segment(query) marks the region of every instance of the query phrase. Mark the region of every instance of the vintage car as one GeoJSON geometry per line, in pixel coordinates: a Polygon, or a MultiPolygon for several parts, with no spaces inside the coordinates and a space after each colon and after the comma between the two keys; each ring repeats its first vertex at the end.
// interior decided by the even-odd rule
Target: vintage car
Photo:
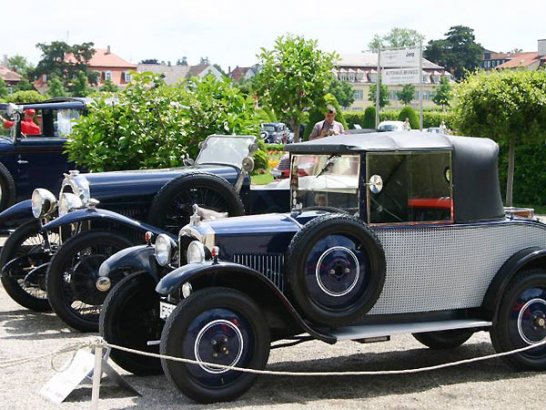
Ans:
{"type": "MultiPolygon", "coordinates": [[[[454,348],[464,343],[474,332],[489,330],[495,351],[502,352],[534,344],[546,340],[546,225],[532,218],[519,218],[516,212],[505,213],[501,199],[497,171],[498,146],[492,140],[419,133],[390,133],[335,136],[289,146],[292,173],[289,181],[293,211],[204,222],[195,218],[179,232],[178,245],[160,234],[154,243],[156,264],[167,268],[126,277],[110,294],[108,304],[116,305],[127,316],[118,315],[115,322],[101,316],[103,335],[118,327],[113,333],[128,339],[106,340],[126,346],[143,345],[157,349],[158,316],[166,320],[160,338],[160,353],[195,360],[198,364],[161,360],[168,379],[187,396],[199,402],[231,401],[249,389],[257,375],[235,371],[229,366],[263,369],[267,364],[271,341],[290,338],[302,341],[316,339],[332,344],[344,339],[361,342],[388,340],[392,334],[411,333],[422,343],[432,348],[454,348]],[[298,165],[313,156],[316,166],[301,176],[298,165]],[[154,277],[161,276],[153,294],[154,277]]],[[[546,346],[539,347],[505,357],[516,368],[546,370],[546,346]]],[[[139,360],[148,369],[157,368],[157,360],[148,358],[139,360]]],[[[100,273],[108,273],[109,259],[101,266],[100,273]]]]}
{"type": "Polygon", "coordinates": [[[69,162],[64,150],[67,135],[71,134],[73,121],[86,111],[87,99],[77,99],[54,99],[43,102],[23,104],[18,106],[11,104],[0,104],[0,120],[4,120],[0,126],[0,212],[13,203],[30,197],[35,188],[40,187],[57,191],[60,187],[63,173],[75,168],[74,164],[69,162]],[[32,121],[33,129],[28,134],[26,121],[32,121]]]}
{"type": "Polygon", "coordinates": [[[109,172],[84,174],[72,172],[66,176],[58,201],[52,193],[42,189],[35,190],[32,200],[17,205],[0,214],[25,215],[32,211],[34,219],[25,223],[8,238],[0,256],[0,263],[3,267],[2,283],[9,295],[18,303],[33,310],[42,311],[52,308],[68,325],[83,331],[96,331],[98,327],[98,313],[111,284],[103,284],[99,289],[95,286],[97,269],[103,260],[120,250],[140,242],[146,230],[158,234],[175,233],[189,221],[193,203],[205,207],[207,216],[217,217],[224,214],[232,216],[288,209],[288,189],[250,187],[249,173],[254,165],[250,154],[255,150],[255,136],[224,136],[214,135],[207,137],[195,162],[186,160],[189,166],[171,169],[109,172]]]}

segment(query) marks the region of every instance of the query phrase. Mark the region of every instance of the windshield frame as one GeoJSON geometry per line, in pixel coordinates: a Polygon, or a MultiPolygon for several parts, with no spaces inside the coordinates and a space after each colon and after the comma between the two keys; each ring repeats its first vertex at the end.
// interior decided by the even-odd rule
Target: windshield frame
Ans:
{"type": "MultiPolygon", "coordinates": [[[[246,157],[251,156],[252,152],[252,147],[256,140],[256,137],[247,135],[210,135],[203,141],[203,145],[200,149],[200,151],[195,161],[195,165],[203,165],[214,164],[231,166],[235,167],[240,170],[242,166],[242,160],[246,157]],[[233,161],[222,161],[222,157],[218,160],[211,161],[203,158],[204,154],[206,153],[207,147],[210,143],[210,141],[215,139],[221,140],[228,139],[235,139],[246,140],[246,143],[247,148],[242,156],[238,158],[239,162],[233,161]]],[[[243,146],[246,145],[242,143],[243,146]]]]}

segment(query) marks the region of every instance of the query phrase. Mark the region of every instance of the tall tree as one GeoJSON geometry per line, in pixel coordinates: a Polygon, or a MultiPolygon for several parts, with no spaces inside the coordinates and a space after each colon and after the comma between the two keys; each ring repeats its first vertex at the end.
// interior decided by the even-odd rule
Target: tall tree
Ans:
{"type": "Polygon", "coordinates": [[[256,89],[261,104],[272,108],[278,117],[288,123],[294,132],[294,138],[296,142],[300,141],[299,126],[306,119],[306,111],[311,107],[323,105],[325,93],[333,78],[334,61],[338,56],[334,53],[327,53],[318,49],[317,40],[307,40],[300,36],[286,35],[276,39],[274,47],[270,50],[262,49],[258,57],[262,68],[256,76],[256,89]]]}
{"type": "Polygon", "coordinates": [[[369,42],[368,47],[372,50],[377,50],[380,48],[387,48],[389,47],[396,48],[416,46],[425,39],[425,36],[413,29],[393,27],[388,34],[382,35],[375,34],[371,42],[369,42]]]}
{"type": "Polygon", "coordinates": [[[89,83],[95,84],[97,80],[97,74],[89,69],[88,64],[95,52],[92,42],[70,45],[62,41],[54,41],[49,44],[45,43],[38,43],[36,46],[42,53],[41,59],[33,72],[37,76],[45,74],[49,77],[55,76],[62,81],[64,88],[69,88],[71,83],[76,81],[79,72],[83,72],[87,78],[89,83]]]}
{"type": "Polygon", "coordinates": [[[51,97],[64,97],[68,96],[68,92],[67,92],[61,79],[55,75],[54,75],[49,78],[48,85],[48,90],[47,94],[51,97]]]}
{"type": "Polygon", "coordinates": [[[183,58],[177,60],[176,65],[186,66],[188,65],[188,61],[186,56],[181,57],[183,58]]]}
{"type": "Polygon", "coordinates": [[[441,106],[445,110],[446,107],[450,105],[450,102],[452,98],[452,87],[447,77],[440,77],[440,84],[436,88],[433,95],[432,99],[435,104],[441,106]]]}
{"type": "MultiPolygon", "coordinates": [[[[387,86],[382,84],[380,88],[379,104],[380,108],[383,108],[389,104],[389,91],[387,86]]],[[[376,84],[372,84],[369,89],[368,96],[369,101],[373,101],[375,105],[376,97],[376,88],[377,90],[376,84]]]]}
{"type": "Polygon", "coordinates": [[[208,65],[210,64],[208,55],[207,57],[201,57],[200,59],[200,63],[198,64],[203,65],[208,65]]]}
{"type": "Polygon", "coordinates": [[[70,86],[70,92],[73,96],[80,97],[85,97],[89,95],[92,91],[89,85],[88,79],[85,72],[81,71],[77,73],[76,77],[70,86]]]}
{"type": "Polygon", "coordinates": [[[8,58],[8,66],[11,70],[15,71],[23,77],[28,78],[29,75],[33,68],[33,65],[23,56],[18,54],[8,58]]]}
{"type": "Polygon", "coordinates": [[[1,77],[0,79],[0,98],[4,98],[8,96],[9,92],[9,90],[5,82],[1,77]]]}
{"type": "Polygon", "coordinates": [[[482,60],[483,52],[483,47],[475,41],[474,29],[466,26],[459,25],[457,26],[452,26],[445,35],[445,39],[433,40],[429,41],[424,53],[424,57],[444,67],[453,74],[458,81],[464,78],[466,71],[472,72],[479,68],[482,60]]]}
{"type": "Polygon", "coordinates": [[[492,138],[508,146],[508,173],[506,195],[506,206],[513,206],[513,180],[515,164],[515,147],[519,144],[531,144],[536,143],[543,144],[546,139],[546,103],[546,71],[507,71],[481,72],[470,76],[457,87],[457,102],[454,116],[458,130],[469,135],[492,138]]]}
{"type": "Polygon", "coordinates": [[[413,84],[405,84],[401,90],[397,92],[397,96],[399,100],[403,102],[406,105],[408,105],[414,100],[416,88],[413,84]]]}
{"type": "Polygon", "coordinates": [[[139,64],[147,64],[158,65],[160,64],[158,59],[143,59],[145,60],[141,60],[139,64]]]}
{"type": "Polygon", "coordinates": [[[328,92],[334,96],[339,104],[343,107],[350,107],[355,99],[355,93],[352,86],[346,81],[341,81],[336,78],[334,78],[329,87],[328,92]]]}

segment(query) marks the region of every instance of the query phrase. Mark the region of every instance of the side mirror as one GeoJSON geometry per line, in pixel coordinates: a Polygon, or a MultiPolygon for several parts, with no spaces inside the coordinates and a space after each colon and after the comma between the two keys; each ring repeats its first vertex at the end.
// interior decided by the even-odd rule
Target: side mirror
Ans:
{"type": "Polygon", "coordinates": [[[182,158],[183,165],[189,167],[194,165],[195,163],[195,161],[191,158],[186,157],[182,158]]]}
{"type": "Polygon", "coordinates": [[[369,182],[366,184],[369,188],[372,193],[376,194],[380,192],[383,188],[383,181],[380,175],[372,175],[370,178],[369,182]]]}
{"type": "Polygon", "coordinates": [[[253,158],[249,157],[245,157],[242,162],[242,170],[246,172],[246,173],[250,173],[254,168],[254,162],[253,158]]]}
{"type": "Polygon", "coordinates": [[[200,150],[206,147],[206,145],[205,141],[202,141],[198,143],[198,147],[200,150]]]}
{"type": "Polygon", "coordinates": [[[258,144],[254,143],[250,145],[249,150],[249,151],[251,154],[259,150],[258,144]]]}

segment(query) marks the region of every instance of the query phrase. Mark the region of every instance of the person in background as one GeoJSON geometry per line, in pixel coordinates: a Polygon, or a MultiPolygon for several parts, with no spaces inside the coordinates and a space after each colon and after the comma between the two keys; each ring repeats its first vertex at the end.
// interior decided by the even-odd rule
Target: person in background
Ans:
{"type": "Polygon", "coordinates": [[[411,126],[409,120],[409,118],[406,118],[403,125],[403,130],[405,131],[409,131],[411,130],[411,126]]]}
{"type": "MultiPolygon", "coordinates": [[[[24,109],[24,117],[21,123],[21,133],[25,135],[41,135],[41,130],[39,126],[34,121],[35,109],[24,109]]],[[[6,119],[1,116],[4,128],[8,129],[14,126],[15,122],[6,119]]]]}
{"type": "Polygon", "coordinates": [[[309,136],[309,140],[312,140],[329,136],[342,134],[344,131],[343,125],[335,120],[336,112],[335,108],[332,106],[328,106],[325,115],[325,119],[316,123],[313,128],[312,132],[309,136]]]}
{"type": "Polygon", "coordinates": [[[446,122],[442,120],[440,125],[439,127],[440,133],[445,134],[447,134],[447,127],[445,123],[446,122]]]}

